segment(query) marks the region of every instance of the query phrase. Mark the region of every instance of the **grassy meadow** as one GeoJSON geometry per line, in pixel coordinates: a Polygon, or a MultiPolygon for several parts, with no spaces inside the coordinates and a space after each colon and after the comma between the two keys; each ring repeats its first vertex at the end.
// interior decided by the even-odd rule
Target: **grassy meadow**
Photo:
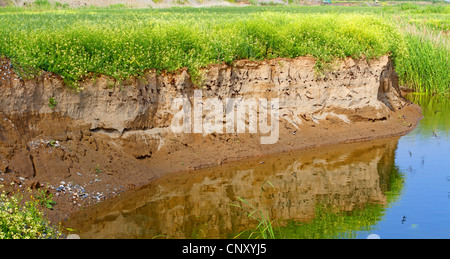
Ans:
{"type": "Polygon", "coordinates": [[[67,83],[75,87],[82,78],[104,74],[119,79],[142,74],[146,69],[173,71],[186,66],[195,79],[199,78],[198,69],[212,63],[228,63],[240,59],[260,60],[281,57],[314,56],[317,60],[317,70],[322,69],[335,59],[347,57],[362,58],[374,58],[387,54],[392,55],[403,84],[424,92],[448,92],[450,82],[448,33],[450,25],[450,5],[440,5],[418,6],[410,3],[396,6],[373,7],[351,6],[263,6],[196,8],[184,7],[164,9],[129,9],[119,6],[108,8],[86,8],[74,9],[44,5],[22,8],[14,7],[0,8],[0,54],[10,59],[17,71],[24,78],[33,77],[42,70],[61,74],[67,83]]]}

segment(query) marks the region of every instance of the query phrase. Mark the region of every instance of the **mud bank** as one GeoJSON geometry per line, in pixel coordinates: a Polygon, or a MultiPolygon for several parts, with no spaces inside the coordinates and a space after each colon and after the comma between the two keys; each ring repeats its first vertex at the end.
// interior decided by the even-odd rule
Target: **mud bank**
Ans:
{"type": "Polygon", "coordinates": [[[375,60],[343,60],[330,71],[316,77],[314,59],[307,57],[261,61],[240,60],[231,65],[212,65],[202,70],[202,87],[195,86],[186,70],[169,73],[148,71],[141,77],[118,82],[105,76],[84,80],[81,84],[82,91],[78,93],[67,87],[59,76],[44,72],[33,80],[22,80],[16,76],[8,60],[1,60],[0,95],[0,179],[5,188],[20,190],[46,188],[52,193],[57,204],[48,214],[56,222],[69,216],[70,212],[116,195],[125,190],[141,186],[169,172],[189,171],[246,158],[339,143],[359,141],[405,134],[413,129],[421,117],[420,108],[402,97],[398,84],[398,77],[388,56],[375,60]],[[195,90],[201,90],[202,98],[216,98],[223,101],[227,98],[256,99],[279,99],[279,134],[276,143],[268,145],[261,144],[262,133],[173,133],[171,126],[175,115],[180,111],[172,107],[176,98],[183,98],[193,104],[195,90]]]}

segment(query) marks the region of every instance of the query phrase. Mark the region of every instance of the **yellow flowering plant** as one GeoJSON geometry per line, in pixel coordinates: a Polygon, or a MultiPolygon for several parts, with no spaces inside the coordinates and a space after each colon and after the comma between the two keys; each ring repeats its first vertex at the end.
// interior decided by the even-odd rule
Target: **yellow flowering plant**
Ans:
{"type": "Polygon", "coordinates": [[[63,235],[57,227],[51,225],[51,223],[45,218],[44,213],[40,210],[38,201],[32,199],[31,201],[23,202],[22,197],[17,194],[9,197],[4,192],[0,194],[0,239],[57,239],[62,237],[63,235]]]}

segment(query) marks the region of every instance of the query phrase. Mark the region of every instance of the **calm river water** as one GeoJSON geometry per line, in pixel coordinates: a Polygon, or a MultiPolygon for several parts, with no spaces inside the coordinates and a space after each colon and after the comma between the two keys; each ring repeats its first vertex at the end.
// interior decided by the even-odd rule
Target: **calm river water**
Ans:
{"type": "Polygon", "coordinates": [[[269,216],[277,238],[366,238],[373,233],[382,238],[450,238],[450,99],[441,96],[411,95],[409,99],[421,105],[424,117],[416,129],[406,136],[351,144],[338,145],[248,160],[193,172],[167,175],[138,190],[127,192],[120,196],[84,211],[64,224],[76,229],[81,238],[225,238],[257,236],[254,232],[258,221],[248,215],[261,219],[260,215],[269,216]]]}

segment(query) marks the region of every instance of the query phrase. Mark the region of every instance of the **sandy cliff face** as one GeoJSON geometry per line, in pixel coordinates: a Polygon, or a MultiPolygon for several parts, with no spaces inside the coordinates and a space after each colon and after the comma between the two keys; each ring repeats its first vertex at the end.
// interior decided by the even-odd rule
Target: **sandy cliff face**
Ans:
{"type": "Polygon", "coordinates": [[[335,116],[348,123],[363,120],[384,120],[394,111],[402,108],[407,103],[401,98],[398,83],[398,78],[389,59],[385,56],[378,60],[369,62],[363,61],[356,62],[351,59],[343,61],[337,69],[317,78],[314,68],[315,61],[311,58],[279,59],[259,62],[253,61],[239,61],[232,65],[213,65],[203,71],[203,89],[194,86],[187,71],[182,70],[175,74],[159,74],[153,71],[147,72],[142,78],[132,78],[120,83],[104,76],[86,81],[81,83],[82,90],[79,94],[68,89],[58,77],[46,74],[34,80],[22,81],[12,75],[10,79],[2,80],[0,108],[5,115],[21,117],[26,114],[37,116],[55,114],[89,125],[90,130],[102,130],[121,134],[125,131],[140,129],[164,128],[169,126],[173,115],[176,111],[171,108],[174,99],[182,97],[193,99],[195,89],[201,90],[204,98],[274,98],[280,98],[280,115],[296,127],[309,120],[318,122],[329,116],[335,116]],[[54,108],[49,106],[50,97],[58,103],[54,108]]]}
{"type": "MultiPolygon", "coordinates": [[[[1,61],[0,94],[0,171],[10,176],[21,176],[24,186],[45,182],[57,182],[66,179],[82,183],[91,181],[98,171],[109,172],[101,175],[104,179],[91,184],[92,188],[98,188],[107,183],[123,186],[141,184],[170,171],[189,170],[242,158],[329,144],[354,141],[402,134],[414,128],[420,116],[420,109],[401,97],[398,84],[398,78],[388,57],[384,56],[377,60],[344,60],[336,64],[333,71],[316,77],[313,58],[279,59],[260,61],[237,61],[232,65],[213,65],[202,70],[201,88],[194,85],[188,72],[184,69],[174,73],[159,73],[149,70],[141,78],[132,78],[119,82],[105,76],[83,81],[80,85],[83,90],[78,93],[67,87],[59,77],[45,72],[40,76],[31,80],[22,80],[16,76],[7,60],[1,61]],[[279,100],[279,131],[275,144],[261,145],[261,137],[265,135],[256,127],[256,133],[250,133],[249,118],[245,118],[247,129],[244,133],[225,131],[227,97],[242,100],[279,100]],[[223,103],[225,112],[215,119],[223,124],[222,132],[209,132],[204,126],[199,133],[192,124],[191,133],[174,133],[171,127],[180,111],[174,104],[178,100],[185,100],[193,110],[199,100],[204,105],[210,100],[218,100],[223,103]],[[201,100],[195,97],[200,92],[201,100]]],[[[207,120],[212,112],[204,111],[202,119],[207,120]]],[[[260,119],[261,109],[254,112],[260,119]]]]}
{"type": "Polygon", "coordinates": [[[296,128],[308,121],[319,123],[329,117],[335,117],[345,123],[364,121],[386,120],[391,113],[404,107],[407,103],[400,95],[397,76],[389,59],[385,56],[378,60],[369,62],[363,61],[356,62],[351,59],[343,61],[335,70],[317,78],[314,68],[315,61],[311,58],[279,59],[259,62],[239,61],[232,65],[215,65],[203,70],[203,89],[194,86],[187,71],[182,70],[175,74],[159,74],[154,71],[147,72],[143,77],[130,79],[120,83],[104,76],[81,82],[81,93],[76,93],[67,88],[59,77],[46,74],[34,80],[23,81],[12,75],[2,81],[0,108],[5,116],[20,118],[26,116],[45,117],[52,113],[73,120],[75,125],[86,124],[91,131],[107,133],[112,136],[121,137],[129,131],[154,129],[153,132],[169,131],[173,116],[178,111],[172,107],[176,98],[186,98],[193,102],[195,89],[201,90],[203,98],[240,98],[244,100],[254,100],[261,98],[279,98],[280,117],[296,128]],[[49,103],[50,99],[57,101],[53,108],[49,103]]]}

